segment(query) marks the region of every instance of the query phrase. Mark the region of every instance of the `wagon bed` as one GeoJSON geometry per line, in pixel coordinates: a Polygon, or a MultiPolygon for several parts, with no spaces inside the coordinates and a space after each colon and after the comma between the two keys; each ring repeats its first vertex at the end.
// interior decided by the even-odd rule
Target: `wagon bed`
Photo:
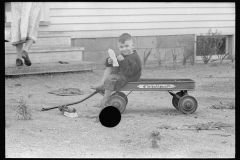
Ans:
{"type": "Polygon", "coordinates": [[[120,91],[167,91],[172,90],[170,91],[188,90],[194,90],[195,88],[195,81],[194,81],[190,79],[167,79],[149,78],[142,78],[135,82],[130,82],[122,88],[121,89],[120,91]]]}

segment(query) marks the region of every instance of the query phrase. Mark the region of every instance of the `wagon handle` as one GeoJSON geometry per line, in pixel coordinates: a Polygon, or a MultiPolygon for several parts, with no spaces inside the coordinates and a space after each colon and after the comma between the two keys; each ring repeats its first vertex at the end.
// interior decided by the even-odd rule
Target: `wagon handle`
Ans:
{"type": "Polygon", "coordinates": [[[99,92],[99,90],[97,90],[88,96],[78,101],[66,104],[60,105],[53,107],[46,108],[42,108],[41,111],[45,111],[58,108],[64,106],[74,105],[75,104],[80,103],[91,97],[99,92]]]}
{"type": "Polygon", "coordinates": [[[131,91],[125,96],[127,96],[133,91],[131,91]]]}

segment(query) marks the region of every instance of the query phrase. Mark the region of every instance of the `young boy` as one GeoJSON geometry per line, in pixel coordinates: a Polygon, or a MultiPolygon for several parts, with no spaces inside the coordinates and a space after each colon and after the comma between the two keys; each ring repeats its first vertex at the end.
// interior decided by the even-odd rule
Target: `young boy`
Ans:
{"type": "Polygon", "coordinates": [[[141,75],[142,67],[140,58],[135,50],[133,50],[133,43],[131,35],[127,33],[123,33],[118,39],[118,48],[120,52],[120,54],[115,53],[118,61],[119,67],[113,67],[112,62],[113,64],[113,61],[109,56],[106,60],[105,64],[107,68],[106,68],[102,79],[99,85],[95,87],[92,87],[92,89],[101,90],[105,90],[105,93],[102,100],[101,101],[100,107],[102,110],[105,106],[106,108],[106,103],[108,99],[113,91],[117,91],[119,90],[123,87],[129,82],[131,82],[138,81],[141,75]]]}

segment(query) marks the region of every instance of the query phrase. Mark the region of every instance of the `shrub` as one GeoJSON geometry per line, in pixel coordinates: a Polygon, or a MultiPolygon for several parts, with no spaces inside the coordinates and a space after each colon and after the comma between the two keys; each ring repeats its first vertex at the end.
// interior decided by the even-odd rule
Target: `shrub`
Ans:
{"type": "Polygon", "coordinates": [[[224,38],[221,34],[221,33],[216,30],[216,32],[212,32],[210,27],[210,30],[205,34],[201,34],[197,39],[197,55],[200,55],[202,58],[205,64],[207,64],[213,55],[223,55],[223,51],[224,53],[225,51],[220,50],[221,45],[222,47],[223,42],[223,38],[224,38]]]}

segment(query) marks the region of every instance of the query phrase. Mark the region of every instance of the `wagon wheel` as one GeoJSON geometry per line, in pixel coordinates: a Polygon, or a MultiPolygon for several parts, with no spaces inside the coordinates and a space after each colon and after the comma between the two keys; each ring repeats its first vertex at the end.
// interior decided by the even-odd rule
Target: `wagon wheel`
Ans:
{"type": "MultiPolygon", "coordinates": [[[[177,109],[178,109],[178,105],[179,99],[177,97],[173,96],[172,101],[173,106],[177,109]]],[[[185,95],[184,94],[183,92],[177,92],[176,94],[181,97],[185,95]]]]}
{"type": "Polygon", "coordinates": [[[126,107],[126,102],[124,98],[118,95],[114,95],[110,96],[106,103],[108,107],[109,106],[113,106],[119,109],[119,110],[121,114],[125,111],[126,107]]]}
{"type": "Polygon", "coordinates": [[[122,99],[123,97],[126,103],[127,106],[128,100],[128,99],[126,95],[122,92],[117,91],[115,92],[110,96],[117,95],[118,95],[122,97],[122,99]]]}
{"type": "Polygon", "coordinates": [[[196,99],[193,97],[189,95],[183,95],[185,96],[181,97],[178,103],[178,107],[181,112],[185,114],[191,114],[195,112],[197,108],[198,104],[196,99]]]}

